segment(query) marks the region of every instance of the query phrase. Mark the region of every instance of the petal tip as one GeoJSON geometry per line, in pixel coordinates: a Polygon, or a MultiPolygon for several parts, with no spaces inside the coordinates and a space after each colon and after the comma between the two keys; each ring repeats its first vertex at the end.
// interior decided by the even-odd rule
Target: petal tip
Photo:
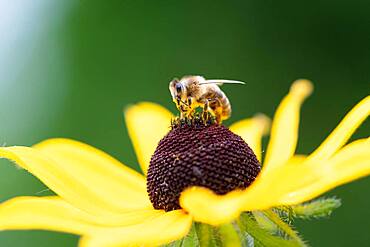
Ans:
{"type": "Polygon", "coordinates": [[[290,89],[290,92],[303,98],[305,98],[309,96],[313,91],[313,83],[310,81],[306,79],[299,79],[295,81],[294,81],[290,89]]]}
{"type": "Polygon", "coordinates": [[[164,107],[156,103],[147,101],[143,101],[138,103],[130,104],[126,105],[123,110],[124,110],[125,113],[132,110],[136,108],[136,109],[140,108],[145,109],[154,109],[161,110],[165,109],[164,107]]]}
{"type": "Polygon", "coordinates": [[[264,135],[268,134],[271,124],[271,119],[267,116],[266,115],[261,113],[257,113],[253,118],[257,121],[258,125],[261,126],[262,134],[264,135]]]}
{"type": "Polygon", "coordinates": [[[169,122],[173,115],[169,110],[159,104],[152,102],[142,101],[144,102],[139,102],[134,104],[130,104],[124,107],[123,110],[126,122],[128,123],[130,122],[130,118],[132,118],[140,116],[144,116],[148,114],[156,115],[165,117],[169,122]]]}

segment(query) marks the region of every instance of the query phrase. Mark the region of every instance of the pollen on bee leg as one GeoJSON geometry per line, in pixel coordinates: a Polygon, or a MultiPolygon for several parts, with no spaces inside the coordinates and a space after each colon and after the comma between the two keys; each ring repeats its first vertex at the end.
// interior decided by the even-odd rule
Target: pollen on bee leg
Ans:
{"type": "Polygon", "coordinates": [[[179,199],[181,192],[186,188],[190,186],[203,186],[208,188],[221,195],[236,189],[244,189],[252,183],[258,174],[261,168],[260,164],[252,150],[242,138],[232,132],[224,126],[213,123],[205,124],[199,115],[190,121],[186,122],[179,120],[172,122],[172,129],[159,143],[156,150],[151,159],[147,177],[147,189],[149,196],[154,208],[168,211],[180,208],[179,199]]]}

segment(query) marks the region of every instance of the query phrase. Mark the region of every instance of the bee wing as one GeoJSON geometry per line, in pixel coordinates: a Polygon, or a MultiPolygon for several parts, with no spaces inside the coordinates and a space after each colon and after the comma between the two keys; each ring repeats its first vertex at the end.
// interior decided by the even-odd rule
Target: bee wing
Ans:
{"type": "Polygon", "coordinates": [[[209,84],[216,84],[220,86],[224,84],[243,84],[244,86],[245,82],[233,80],[217,79],[210,79],[212,80],[207,80],[204,82],[200,83],[200,85],[209,84]]]}

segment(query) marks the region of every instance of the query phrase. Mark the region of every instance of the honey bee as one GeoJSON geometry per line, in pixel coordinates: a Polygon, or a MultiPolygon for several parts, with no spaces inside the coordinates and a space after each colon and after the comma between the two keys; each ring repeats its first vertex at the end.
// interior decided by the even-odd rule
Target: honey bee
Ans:
{"type": "Polygon", "coordinates": [[[231,116],[231,105],[229,100],[223,91],[219,87],[220,85],[228,83],[235,84],[246,84],[243,82],[239,81],[218,79],[208,80],[201,76],[185,76],[179,80],[174,78],[170,83],[169,88],[172,98],[180,112],[181,118],[190,117],[194,114],[196,108],[200,107],[203,108],[203,113],[205,117],[209,111],[215,118],[217,123],[220,124],[231,116]]]}

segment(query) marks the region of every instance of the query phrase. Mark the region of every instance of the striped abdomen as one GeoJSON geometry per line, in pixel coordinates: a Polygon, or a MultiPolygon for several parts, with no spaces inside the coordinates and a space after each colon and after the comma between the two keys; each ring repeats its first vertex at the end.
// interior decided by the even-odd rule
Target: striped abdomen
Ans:
{"type": "Polygon", "coordinates": [[[217,122],[221,123],[222,120],[228,119],[231,115],[231,105],[227,97],[224,92],[221,91],[216,85],[212,85],[212,88],[208,88],[208,89],[202,98],[206,99],[209,103],[209,108],[211,109],[215,116],[217,122]]]}
{"type": "Polygon", "coordinates": [[[221,90],[220,92],[222,93],[222,97],[220,101],[221,101],[222,111],[222,120],[228,119],[231,115],[232,111],[230,102],[226,95],[221,90]]]}

